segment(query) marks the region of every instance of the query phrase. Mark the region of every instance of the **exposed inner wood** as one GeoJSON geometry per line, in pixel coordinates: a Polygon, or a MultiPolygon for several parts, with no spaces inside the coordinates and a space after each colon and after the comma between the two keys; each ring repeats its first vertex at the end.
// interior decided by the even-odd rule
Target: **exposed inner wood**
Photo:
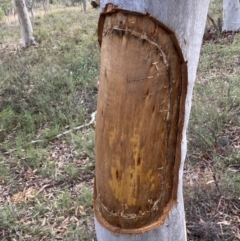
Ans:
{"type": "Polygon", "coordinates": [[[100,82],[98,97],[96,136],[96,166],[95,193],[95,216],[102,225],[115,232],[136,233],[146,231],[153,226],[161,225],[164,221],[172,207],[177,201],[178,175],[181,158],[181,135],[183,126],[184,110],[187,84],[186,71],[183,75],[183,69],[185,65],[183,58],[172,32],[168,30],[148,16],[119,11],[102,16],[100,26],[102,26],[101,37],[101,59],[100,82]]]}

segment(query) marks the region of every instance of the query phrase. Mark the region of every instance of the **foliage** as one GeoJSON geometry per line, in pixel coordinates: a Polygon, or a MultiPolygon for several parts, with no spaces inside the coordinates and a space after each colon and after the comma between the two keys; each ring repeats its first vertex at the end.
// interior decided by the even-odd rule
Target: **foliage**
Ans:
{"type": "Polygon", "coordinates": [[[0,21],[4,20],[4,17],[7,16],[13,7],[12,1],[10,0],[3,0],[5,1],[0,1],[0,21]]]}
{"type": "Polygon", "coordinates": [[[1,10],[2,12],[3,13],[5,14],[3,15],[8,15],[10,10],[13,8],[13,5],[11,0],[4,0],[0,2],[0,21],[1,19],[1,10]]]}

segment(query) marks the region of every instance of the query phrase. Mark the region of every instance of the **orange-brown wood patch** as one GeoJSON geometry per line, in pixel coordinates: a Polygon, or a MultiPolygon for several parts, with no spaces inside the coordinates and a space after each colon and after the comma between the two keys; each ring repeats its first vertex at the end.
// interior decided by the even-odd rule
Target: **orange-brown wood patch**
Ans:
{"type": "Polygon", "coordinates": [[[177,201],[178,175],[181,158],[181,143],[187,83],[186,66],[173,32],[169,30],[149,16],[114,10],[116,12],[102,15],[99,26],[100,30],[101,58],[100,83],[98,97],[96,135],[96,174],[94,195],[95,215],[99,222],[112,231],[127,233],[137,233],[146,231],[155,226],[161,225],[164,221],[172,207],[177,201]]]}

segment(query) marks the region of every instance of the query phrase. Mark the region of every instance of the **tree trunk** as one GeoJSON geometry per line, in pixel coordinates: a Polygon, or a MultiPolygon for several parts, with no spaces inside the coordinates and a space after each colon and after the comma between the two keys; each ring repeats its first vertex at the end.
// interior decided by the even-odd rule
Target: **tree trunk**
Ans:
{"type": "Polygon", "coordinates": [[[223,0],[223,31],[239,31],[240,29],[240,1],[238,0],[223,0]]]}
{"type": "Polygon", "coordinates": [[[99,20],[99,40],[101,47],[101,65],[97,112],[96,141],[96,172],[94,196],[95,225],[98,241],[114,240],[123,241],[186,241],[185,222],[182,188],[182,181],[183,165],[186,154],[186,133],[191,105],[192,91],[195,78],[207,13],[209,0],[198,1],[186,0],[178,0],[152,1],[104,0],[101,4],[102,13],[99,20]]]}
{"type": "Polygon", "coordinates": [[[14,0],[14,3],[16,11],[18,15],[20,24],[22,37],[23,45],[25,47],[27,47],[31,45],[34,45],[35,43],[33,35],[33,31],[32,26],[27,9],[25,2],[25,0],[14,0]]]}
{"type": "Polygon", "coordinates": [[[32,19],[33,24],[35,20],[35,19],[33,11],[33,7],[35,2],[35,0],[30,0],[32,1],[26,0],[28,1],[25,0],[26,6],[27,6],[27,10],[30,11],[32,19]]]}
{"type": "Polygon", "coordinates": [[[49,11],[51,11],[49,0],[43,0],[42,4],[43,2],[43,8],[45,13],[49,11]]]}
{"type": "Polygon", "coordinates": [[[87,0],[83,0],[82,2],[83,6],[83,10],[85,14],[87,11],[87,0]]]}

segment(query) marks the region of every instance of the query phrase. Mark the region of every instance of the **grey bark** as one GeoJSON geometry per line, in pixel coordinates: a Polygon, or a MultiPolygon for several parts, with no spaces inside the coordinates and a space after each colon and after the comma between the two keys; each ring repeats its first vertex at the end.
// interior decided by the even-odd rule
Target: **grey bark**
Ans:
{"type": "Polygon", "coordinates": [[[223,3],[223,31],[239,31],[240,29],[240,1],[238,0],[224,0],[223,3]]]}
{"type": "Polygon", "coordinates": [[[83,8],[83,10],[86,14],[87,10],[87,0],[82,0],[83,8]]]}
{"type": "Polygon", "coordinates": [[[35,41],[33,35],[33,30],[32,26],[27,9],[25,2],[25,0],[14,0],[14,5],[19,19],[21,31],[22,37],[22,42],[24,47],[27,47],[35,44],[35,41]]]}
{"type": "Polygon", "coordinates": [[[27,0],[28,1],[25,0],[26,6],[27,6],[27,10],[30,11],[32,19],[32,22],[36,21],[35,20],[33,10],[33,8],[35,0],[29,0],[31,1],[27,0]]]}

